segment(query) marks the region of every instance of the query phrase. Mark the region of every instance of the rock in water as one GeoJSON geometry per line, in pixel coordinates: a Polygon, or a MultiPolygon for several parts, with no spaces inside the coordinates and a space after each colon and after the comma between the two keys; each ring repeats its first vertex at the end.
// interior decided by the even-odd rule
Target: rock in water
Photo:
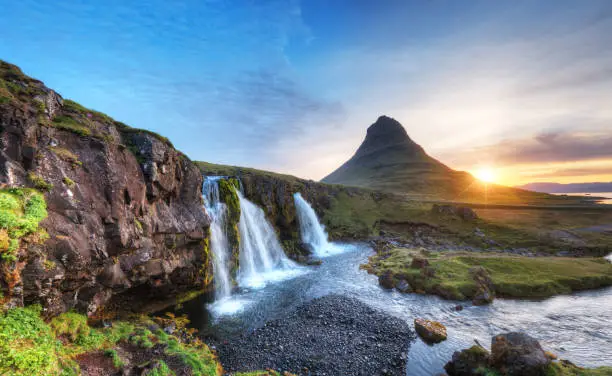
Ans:
{"type": "Polygon", "coordinates": [[[488,366],[490,355],[488,351],[480,346],[475,345],[470,348],[462,351],[458,351],[453,354],[451,361],[446,364],[444,368],[449,376],[471,376],[479,374],[477,370],[485,370],[488,366]]]}
{"type": "Polygon", "coordinates": [[[251,332],[227,339],[217,344],[217,351],[224,369],[230,373],[259,369],[272,369],[291,372],[300,375],[317,375],[368,376],[385,374],[401,376],[405,375],[406,358],[405,354],[414,335],[407,322],[376,310],[355,299],[337,295],[329,295],[314,300],[298,308],[295,312],[284,318],[269,322],[251,332]]]}
{"type": "Polygon", "coordinates": [[[473,298],[472,302],[476,305],[484,305],[489,304],[494,301],[495,296],[494,287],[491,278],[486,269],[480,266],[476,266],[469,269],[469,272],[473,279],[476,283],[477,287],[477,292],[473,298]]]}
{"type": "Polygon", "coordinates": [[[493,367],[502,371],[504,375],[513,376],[538,376],[543,375],[545,368],[549,365],[550,361],[541,346],[537,340],[524,333],[512,332],[498,335],[492,338],[490,363],[493,367]]]}
{"type": "Polygon", "coordinates": [[[424,341],[428,343],[438,343],[443,341],[447,339],[446,327],[442,324],[436,321],[427,320],[425,319],[418,318],[414,320],[415,330],[424,341]]]}
{"type": "Polygon", "coordinates": [[[392,289],[395,285],[392,274],[391,272],[387,272],[382,275],[378,277],[379,285],[384,288],[387,289],[392,289]]]}

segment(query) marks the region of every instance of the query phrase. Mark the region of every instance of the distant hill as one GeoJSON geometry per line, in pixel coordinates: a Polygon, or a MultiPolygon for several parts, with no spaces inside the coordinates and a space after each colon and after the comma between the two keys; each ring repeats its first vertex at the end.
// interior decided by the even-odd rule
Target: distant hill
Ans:
{"type": "Polygon", "coordinates": [[[501,203],[529,203],[546,201],[550,199],[548,195],[492,184],[486,185],[467,172],[454,170],[427,154],[424,149],[410,138],[402,125],[396,120],[387,116],[381,116],[367,130],[366,138],[352,157],[336,170],[324,178],[321,182],[363,187],[391,192],[408,194],[422,199],[443,199],[457,201],[501,203]]]}
{"type": "Polygon", "coordinates": [[[539,183],[531,183],[516,187],[523,189],[536,192],[553,193],[595,193],[612,192],[612,182],[603,182],[581,183],[572,183],[566,184],[547,182],[543,182],[539,183]]]}

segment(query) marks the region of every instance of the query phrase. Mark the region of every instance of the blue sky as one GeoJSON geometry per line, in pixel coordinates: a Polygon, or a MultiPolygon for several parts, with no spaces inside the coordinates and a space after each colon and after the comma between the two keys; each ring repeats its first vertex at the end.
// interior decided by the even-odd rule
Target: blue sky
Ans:
{"type": "Polygon", "coordinates": [[[501,182],[612,180],[612,45],[612,2],[604,0],[496,1],[392,1],[333,0],[327,1],[75,1],[49,2],[0,0],[0,58],[21,66],[25,72],[40,79],[61,94],[133,126],[150,129],[165,135],[193,159],[270,169],[319,180],[351,156],[365,135],[366,127],[383,113],[402,121],[409,134],[429,152],[455,168],[474,170],[486,165],[497,170],[501,182]]]}

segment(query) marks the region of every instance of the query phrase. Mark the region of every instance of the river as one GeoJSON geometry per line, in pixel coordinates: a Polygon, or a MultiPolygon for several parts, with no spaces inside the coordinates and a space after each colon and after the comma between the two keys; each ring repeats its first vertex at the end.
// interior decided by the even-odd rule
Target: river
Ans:
{"type": "Polygon", "coordinates": [[[453,352],[471,346],[475,339],[489,347],[492,335],[510,331],[525,331],[539,340],[544,348],[581,366],[592,367],[612,364],[612,322],[610,318],[612,303],[612,288],[561,296],[539,301],[526,301],[498,299],[490,306],[473,306],[468,304],[462,311],[457,312],[451,308],[462,302],[446,301],[434,296],[407,294],[384,290],[378,286],[377,278],[358,268],[374,251],[365,244],[339,244],[346,251],[325,258],[322,266],[304,267],[292,278],[266,285],[259,289],[243,290],[235,294],[223,305],[232,307],[233,313],[229,314],[214,313],[229,311],[211,303],[206,295],[186,303],[174,313],[188,314],[192,325],[205,335],[223,338],[231,334],[260,326],[268,320],[282,317],[311,299],[333,293],[339,293],[357,298],[374,307],[405,320],[411,324],[414,318],[422,317],[439,321],[447,326],[448,340],[439,344],[430,346],[417,339],[410,347],[406,375],[427,376],[443,372],[443,366],[451,357],[453,352]]]}

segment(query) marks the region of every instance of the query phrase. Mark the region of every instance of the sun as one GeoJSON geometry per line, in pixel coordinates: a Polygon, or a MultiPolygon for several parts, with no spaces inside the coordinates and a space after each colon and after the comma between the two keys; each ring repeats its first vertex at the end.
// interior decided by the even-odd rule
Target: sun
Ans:
{"type": "Polygon", "coordinates": [[[496,173],[492,168],[486,167],[484,168],[480,168],[480,169],[476,171],[475,176],[480,180],[487,183],[492,183],[495,181],[496,177],[496,173]]]}

